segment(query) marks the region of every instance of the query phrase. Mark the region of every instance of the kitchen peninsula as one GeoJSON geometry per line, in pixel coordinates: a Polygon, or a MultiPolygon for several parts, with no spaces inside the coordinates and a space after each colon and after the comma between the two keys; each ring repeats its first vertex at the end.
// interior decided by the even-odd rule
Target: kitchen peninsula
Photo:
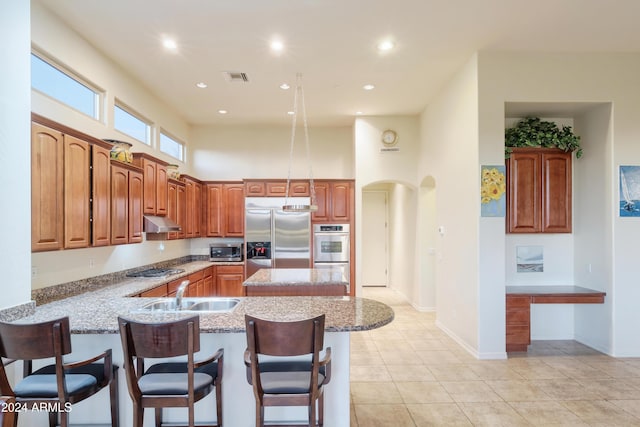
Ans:
{"type": "MultiPolygon", "coordinates": [[[[253,389],[247,384],[243,355],[246,345],[244,314],[272,320],[290,321],[326,314],[325,347],[332,347],[332,378],[325,390],[325,426],[349,427],[349,369],[349,332],[370,330],[389,324],[394,318],[393,310],[385,304],[369,299],[345,296],[281,297],[243,297],[233,311],[228,313],[200,313],[201,341],[200,359],[220,348],[224,348],[223,413],[229,425],[251,425],[254,421],[253,389]]],[[[33,314],[16,321],[21,322],[38,322],[69,315],[72,332],[73,359],[91,355],[98,349],[113,348],[114,363],[122,366],[123,358],[116,317],[121,316],[142,321],[159,322],[194,315],[193,313],[166,312],[141,313],[139,309],[153,298],[130,297],[159,284],[156,279],[127,278],[121,282],[39,306],[33,314]]],[[[109,418],[106,393],[102,398],[90,399],[75,405],[71,417],[73,423],[91,424],[106,423],[109,418]]],[[[306,408],[279,407],[266,409],[267,421],[296,425],[306,420],[306,408]]],[[[132,418],[132,405],[128,393],[123,369],[119,370],[120,425],[129,425],[132,418]]],[[[196,420],[202,422],[215,420],[215,405],[211,396],[196,404],[196,420]]],[[[47,414],[33,412],[19,415],[28,425],[46,424],[47,414]]],[[[185,420],[186,413],[181,409],[170,409],[165,411],[167,423],[185,420]]],[[[202,261],[178,265],[186,275],[208,263],[202,261]]],[[[149,415],[144,426],[152,425],[153,417],[149,415]]]]}
{"type": "Polygon", "coordinates": [[[288,269],[275,268],[258,270],[243,283],[247,296],[340,296],[347,295],[349,283],[342,268],[338,267],[315,269],[296,268],[288,269]]]}

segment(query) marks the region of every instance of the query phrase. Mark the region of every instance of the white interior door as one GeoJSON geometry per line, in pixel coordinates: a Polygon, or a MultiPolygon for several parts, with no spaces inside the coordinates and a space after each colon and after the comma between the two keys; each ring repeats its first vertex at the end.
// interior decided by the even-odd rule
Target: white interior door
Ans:
{"type": "Polygon", "coordinates": [[[363,286],[388,286],[388,257],[387,204],[387,192],[383,191],[363,191],[363,198],[362,203],[363,207],[362,222],[362,277],[361,281],[363,286]]]}

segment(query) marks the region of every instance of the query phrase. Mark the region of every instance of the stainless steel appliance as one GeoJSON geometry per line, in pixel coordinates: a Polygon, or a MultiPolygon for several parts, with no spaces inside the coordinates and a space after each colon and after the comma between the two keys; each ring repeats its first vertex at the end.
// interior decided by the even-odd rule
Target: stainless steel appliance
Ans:
{"type": "Polygon", "coordinates": [[[220,262],[227,261],[225,262],[242,261],[243,259],[243,243],[228,243],[221,242],[210,244],[210,261],[215,262],[220,262]]]}
{"type": "MultiPolygon", "coordinates": [[[[262,268],[307,268],[311,267],[310,248],[311,233],[309,212],[284,212],[281,207],[285,204],[285,198],[263,197],[245,198],[245,242],[246,254],[245,268],[246,278],[262,268]]],[[[310,199],[306,197],[290,197],[286,199],[287,204],[310,204],[310,199]]]]}
{"type": "Polygon", "coordinates": [[[313,260],[313,268],[341,268],[346,278],[350,282],[350,224],[314,224],[313,229],[313,239],[314,243],[313,260]]]}

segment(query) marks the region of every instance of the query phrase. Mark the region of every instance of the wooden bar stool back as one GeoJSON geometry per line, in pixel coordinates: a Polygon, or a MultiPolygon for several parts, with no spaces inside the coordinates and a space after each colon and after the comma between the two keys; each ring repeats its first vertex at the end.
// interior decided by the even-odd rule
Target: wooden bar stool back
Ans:
{"type": "Polygon", "coordinates": [[[162,424],[162,407],[188,407],[188,426],[194,426],[195,419],[194,408],[195,403],[211,393],[215,386],[216,394],[217,423],[208,425],[222,427],[222,399],[221,390],[223,355],[223,350],[219,349],[213,356],[197,363],[194,359],[194,354],[200,350],[199,316],[194,316],[180,320],[161,323],[146,323],[134,321],[118,317],[124,356],[124,367],[130,396],[134,405],[134,427],[143,427],[144,408],[155,408],[155,422],[158,427],[162,424]],[[152,359],[172,358],[186,355],[186,362],[161,362],[145,367],[145,362],[151,363],[152,359]]]}
{"type": "Polygon", "coordinates": [[[324,331],[325,315],[299,321],[285,322],[276,322],[245,315],[245,320],[248,346],[245,352],[245,363],[247,367],[247,380],[253,387],[256,405],[256,426],[264,427],[264,408],[268,406],[308,406],[309,426],[323,425],[323,413],[324,407],[323,386],[329,383],[331,376],[331,348],[326,348],[323,360],[320,356],[324,343],[324,331]],[[309,356],[302,361],[298,358],[292,359],[291,356],[309,356]],[[267,358],[262,356],[273,356],[267,358]]]}
{"type": "Polygon", "coordinates": [[[53,427],[59,423],[63,427],[68,426],[69,420],[70,406],[91,396],[109,385],[110,391],[111,425],[117,427],[119,414],[118,403],[117,366],[112,363],[112,350],[108,349],[92,358],[75,362],[65,362],[62,357],[72,352],[69,320],[68,316],[46,322],[33,324],[4,323],[0,322],[0,356],[5,359],[0,364],[0,394],[13,397],[18,404],[25,404],[30,407],[43,404],[47,408],[54,407],[58,409],[49,413],[49,425],[53,427]],[[12,388],[5,369],[6,365],[19,360],[23,361],[23,378],[12,388]],[[54,358],[54,363],[33,371],[32,360],[54,358]]]}

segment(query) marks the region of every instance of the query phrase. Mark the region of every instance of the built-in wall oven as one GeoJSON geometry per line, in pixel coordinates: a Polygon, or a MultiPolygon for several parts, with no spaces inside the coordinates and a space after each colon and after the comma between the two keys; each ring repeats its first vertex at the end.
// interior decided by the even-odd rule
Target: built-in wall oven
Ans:
{"type": "Polygon", "coordinates": [[[350,224],[313,224],[313,264],[314,268],[341,268],[348,282],[350,282],[350,224]]]}

